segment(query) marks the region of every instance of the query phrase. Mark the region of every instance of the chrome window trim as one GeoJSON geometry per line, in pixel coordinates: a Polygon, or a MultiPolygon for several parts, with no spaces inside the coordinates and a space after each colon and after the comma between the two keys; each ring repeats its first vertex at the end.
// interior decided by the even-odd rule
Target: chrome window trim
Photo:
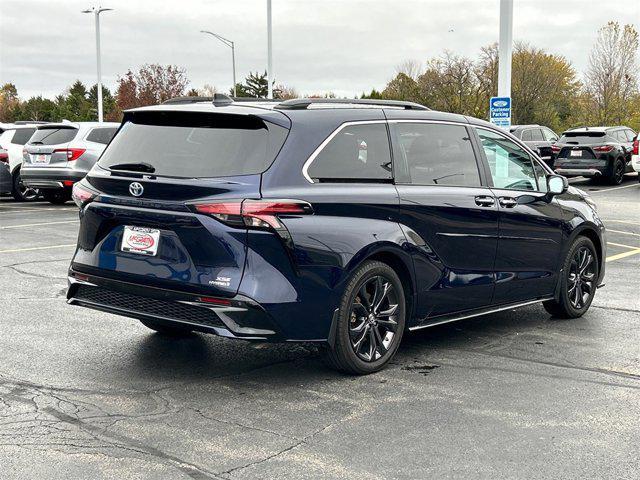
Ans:
{"type": "Polygon", "coordinates": [[[386,124],[387,120],[369,120],[367,121],[356,121],[344,122],[331,133],[314,151],[305,162],[302,168],[302,174],[307,181],[312,184],[317,183],[312,180],[308,173],[308,170],[310,166],[316,158],[326,146],[340,131],[349,126],[357,125],[380,124],[386,124]]]}

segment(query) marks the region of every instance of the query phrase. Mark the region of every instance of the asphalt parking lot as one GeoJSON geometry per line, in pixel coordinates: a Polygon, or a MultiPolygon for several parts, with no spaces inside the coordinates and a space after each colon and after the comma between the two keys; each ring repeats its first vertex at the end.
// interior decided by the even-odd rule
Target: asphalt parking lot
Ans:
{"type": "Polygon", "coordinates": [[[313,347],[253,344],[200,335],[172,341],[132,320],[65,304],[66,272],[75,244],[78,225],[76,207],[70,202],[60,208],[46,203],[20,204],[0,198],[0,473],[2,479],[257,478],[639,478],[640,468],[640,185],[634,174],[619,187],[593,185],[580,178],[572,183],[591,192],[608,230],[606,287],[598,292],[591,309],[581,320],[552,320],[540,305],[446,325],[406,335],[394,363],[380,373],[364,377],[343,376],[325,368],[313,347]]]}

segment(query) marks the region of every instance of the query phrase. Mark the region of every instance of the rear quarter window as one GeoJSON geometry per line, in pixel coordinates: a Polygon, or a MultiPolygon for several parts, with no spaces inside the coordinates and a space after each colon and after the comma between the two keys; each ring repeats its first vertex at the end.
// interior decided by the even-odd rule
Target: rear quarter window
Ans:
{"type": "Polygon", "coordinates": [[[16,129],[15,133],[11,142],[11,143],[19,145],[25,145],[29,140],[35,132],[37,130],[34,128],[23,128],[21,129],[16,129]]]}
{"type": "Polygon", "coordinates": [[[29,141],[29,144],[48,145],[54,145],[68,143],[76,137],[78,130],[75,128],[40,128],[42,129],[37,129],[29,141]]]}
{"type": "Polygon", "coordinates": [[[117,128],[115,127],[101,127],[92,129],[91,132],[87,135],[86,140],[91,142],[103,144],[108,144],[111,140],[116,132],[117,128]]]}
{"type": "Polygon", "coordinates": [[[392,165],[388,135],[386,125],[382,123],[371,123],[373,124],[349,125],[339,130],[313,159],[307,170],[307,175],[315,181],[387,181],[392,179],[392,165]]]}

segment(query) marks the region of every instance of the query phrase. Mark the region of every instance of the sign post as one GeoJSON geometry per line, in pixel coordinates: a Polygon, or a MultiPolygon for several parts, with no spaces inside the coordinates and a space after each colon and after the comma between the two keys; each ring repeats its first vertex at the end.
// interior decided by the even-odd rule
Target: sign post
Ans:
{"type": "Polygon", "coordinates": [[[499,127],[507,129],[511,126],[511,97],[491,97],[490,102],[490,122],[499,127]]]}

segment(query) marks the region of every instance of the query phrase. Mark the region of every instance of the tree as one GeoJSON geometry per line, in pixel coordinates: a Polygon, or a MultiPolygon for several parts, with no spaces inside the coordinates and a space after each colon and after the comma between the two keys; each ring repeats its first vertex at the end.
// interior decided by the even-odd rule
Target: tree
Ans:
{"type": "Polygon", "coordinates": [[[63,94],[57,96],[55,100],[56,106],[56,117],[73,121],[89,121],[96,120],[97,116],[96,109],[98,104],[89,102],[89,93],[84,85],[80,80],[76,80],[63,94]]]}
{"type": "Polygon", "coordinates": [[[11,122],[17,119],[15,116],[19,107],[19,100],[16,86],[12,83],[5,83],[0,89],[0,122],[11,122]]]}
{"type": "Polygon", "coordinates": [[[390,81],[382,92],[382,96],[386,99],[391,99],[413,101],[417,102],[421,100],[420,97],[418,85],[415,80],[404,73],[398,73],[395,78],[390,81]]]}
{"type": "MultiPolygon", "coordinates": [[[[268,84],[267,75],[266,71],[262,74],[250,72],[246,78],[244,84],[238,83],[236,86],[236,93],[238,97],[268,98],[268,84]]],[[[233,87],[230,91],[230,95],[233,95],[233,87]]]]}
{"type": "Polygon", "coordinates": [[[41,96],[33,97],[20,105],[19,109],[18,118],[21,120],[44,121],[57,121],[60,119],[57,115],[57,105],[52,101],[41,96]]]}
{"type": "Polygon", "coordinates": [[[274,98],[284,100],[299,98],[300,96],[296,89],[293,87],[287,86],[283,84],[279,84],[273,87],[273,92],[274,98]]]}
{"type": "Polygon", "coordinates": [[[145,64],[135,73],[129,70],[122,76],[118,78],[117,84],[116,97],[117,106],[122,110],[139,106],[159,104],[171,98],[183,96],[186,88],[189,83],[185,69],[174,65],[145,64]]]}
{"type": "Polygon", "coordinates": [[[585,76],[586,82],[586,91],[590,98],[594,121],[599,124],[623,124],[634,114],[633,110],[634,100],[638,93],[638,69],[636,57],[638,52],[639,40],[638,31],[631,25],[625,25],[622,29],[618,22],[610,21],[599,30],[597,39],[589,58],[589,66],[585,76]]]}
{"type": "MultiPolygon", "coordinates": [[[[103,115],[106,121],[120,121],[122,113],[117,107],[116,100],[109,89],[103,85],[102,89],[103,115]]],[[[92,109],[95,113],[94,117],[97,121],[97,107],[98,103],[97,94],[97,84],[94,84],[89,91],[88,95],[88,99],[92,109]]]]}

